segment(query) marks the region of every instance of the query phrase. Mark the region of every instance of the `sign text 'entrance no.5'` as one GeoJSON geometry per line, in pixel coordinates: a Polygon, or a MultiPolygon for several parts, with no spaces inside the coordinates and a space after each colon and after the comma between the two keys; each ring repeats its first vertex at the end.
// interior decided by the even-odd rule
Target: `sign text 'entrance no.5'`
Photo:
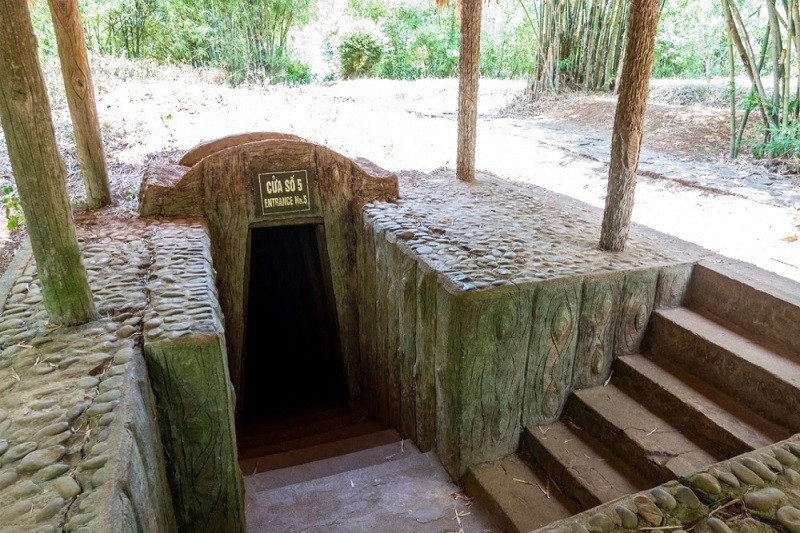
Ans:
{"type": "Polygon", "coordinates": [[[261,216],[279,213],[310,211],[311,205],[308,174],[306,170],[259,173],[258,179],[261,216]]]}

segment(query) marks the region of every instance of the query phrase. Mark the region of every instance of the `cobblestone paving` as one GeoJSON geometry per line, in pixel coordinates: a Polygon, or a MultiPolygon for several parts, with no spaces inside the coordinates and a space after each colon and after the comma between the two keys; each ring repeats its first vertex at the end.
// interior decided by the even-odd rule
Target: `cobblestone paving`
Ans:
{"type": "Polygon", "coordinates": [[[464,290],[482,289],[486,287],[594,273],[660,266],[688,260],[688,254],[664,248],[667,244],[634,230],[624,252],[611,254],[598,249],[602,213],[586,205],[537,187],[516,185],[482,174],[476,182],[468,185],[456,179],[452,171],[436,171],[430,175],[408,172],[400,174],[400,199],[396,204],[376,203],[365,207],[365,214],[381,230],[387,230],[389,238],[411,249],[434,269],[445,274],[464,290]]]}
{"type": "Polygon", "coordinates": [[[786,531],[795,533],[800,530],[800,439],[795,436],[785,441],[717,464],[679,481],[673,481],[651,490],[619,499],[567,519],[551,524],[539,531],[573,533],[606,532],[625,530],[670,530],[674,533],[690,530],[702,533],[713,533],[786,531]]]}
{"type": "Polygon", "coordinates": [[[0,511],[0,532],[78,530],[84,525],[99,532],[115,526],[97,522],[95,512],[104,493],[98,489],[110,479],[111,463],[131,459],[112,457],[114,435],[121,432],[122,420],[116,420],[122,385],[130,362],[139,353],[140,323],[145,304],[144,279],[150,259],[142,223],[134,223],[115,229],[97,226],[80,232],[85,264],[98,306],[99,320],[80,327],[53,327],[48,325],[34,263],[30,261],[12,288],[0,320],[0,511]]]}
{"type": "Polygon", "coordinates": [[[205,331],[209,333],[216,333],[222,330],[223,319],[219,311],[216,286],[209,286],[209,281],[214,279],[214,269],[208,254],[208,236],[203,224],[195,220],[175,220],[155,224],[151,239],[153,248],[158,255],[153,260],[148,289],[151,293],[151,304],[145,316],[144,328],[148,344],[171,340],[205,331]]]}

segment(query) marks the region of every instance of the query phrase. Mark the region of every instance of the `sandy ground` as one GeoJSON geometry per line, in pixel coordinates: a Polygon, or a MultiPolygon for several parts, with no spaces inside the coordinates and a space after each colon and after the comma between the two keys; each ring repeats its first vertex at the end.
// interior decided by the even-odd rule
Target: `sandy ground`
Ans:
{"type": "MultiPolygon", "coordinates": [[[[360,80],[325,85],[231,88],[218,84],[214,74],[174,69],[153,70],[121,61],[104,61],[95,67],[99,109],[119,215],[134,208],[142,166],[151,160],[175,161],[182,152],[200,142],[242,131],[274,131],[294,133],[351,156],[363,156],[390,170],[413,169],[426,171],[455,165],[457,80],[422,80],[418,81],[360,80]]],[[[480,88],[477,166],[506,179],[539,185],[602,208],[608,171],[602,157],[583,151],[583,138],[609,138],[615,102],[608,96],[577,95],[532,106],[520,98],[526,86],[522,81],[481,80],[480,88]]],[[[637,188],[634,221],[800,281],[800,207],[763,193],[765,187],[739,188],[735,194],[720,194],[673,177],[667,180],[656,172],[640,178],[637,188]]],[[[732,165],[723,159],[727,149],[727,110],[721,106],[651,103],[643,148],[677,161],[688,179],[699,172],[696,161],[720,170],[732,165]]],[[[47,68],[58,134],[70,171],[68,185],[77,206],[82,194],[65,104],[59,90],[57,67],[47,68]]],[[[799,188],[790,176],[769,175],[763,181],[799,188]]],[[[10,174],[4,146],[0,146],[0,176],[10,174]]],[[[755,176],[767,173],[763,167],[751,166],[755,176]]],[[[747,163],[735,163],[736,169],[751,168],[747,163]]]]}

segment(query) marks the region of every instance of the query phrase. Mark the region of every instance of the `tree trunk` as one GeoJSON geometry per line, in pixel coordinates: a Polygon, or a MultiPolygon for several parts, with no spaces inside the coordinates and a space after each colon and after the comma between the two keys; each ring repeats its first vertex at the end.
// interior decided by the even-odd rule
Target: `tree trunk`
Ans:
{"type": "Polygon", "coordinates": [[[654,52],[655,39],[660,6],[660,0],[633,0],[630,13],[627,42],[613,132],[608,186],[600,244],[601,250],[622,251],[628,236],[630,228],[638,164],[642,138],[645,111],[654,52]]]}
{"type": "Polygon", "coordinates": [[[95,102],[94,89],[82,24],[76,0],[48,0],[57,41],[66,94],[73,126],[79,162],[86,188],[87,204],[89,208],[97,208],[110,204],[111,200],[104,151],[95,102]]]}
{"type": "Polygon", "coordinates": [[[734,47],[729,28],[728,33],[728,48],[729,70],[730,105],[730,152],[729,156],[732,160],[736,158],[738,153],[737,139],[736,112],[736,91],[734,47]]]}
{"type": "Polygon", "coordinates": [[[41,283],[45,307],[52,322],[58,324],[78,324],[93,320],[95,313],[91,292],[79,250],[66,187],[66,169],[57,149],[49,102],[37,54],[37,43],[33,32],[27,0],[0,0],[0,80],[0,118],[5,135],[10,159],[26,220],[41,283]]]}
{"type": "MultiPolygon", "coordinates": [[[[755,61],[749,38],[735,2],[728,0],[721,0],[723,10],[723,14],[730,30],[730,34],[739,53],[745,70],[755,87],[759,98],[759,109],[766,125],[773,127],[777,127],[777,120],[774,114],[766,112],[765,104],[768,100],[763,85],[761,81],[760,72],[755,70],[755,61]]],[[[771,33],[768,29],[767,34],[771,33]]]]}
{"type": "Polygon", "coordinates": [[[470,182],[475,180],[475,166],[477,122],[477,109],[479,74],[480,40],[482,0],[462,0],[460,4],[461,10],[461,37],[459,63],[459,101],[457,147],[457,159],[456,174],[459,180],[470,182]]]}
{"type": "Polygon", "coordinates": [[[782,62],[782,48],[783,50],[781,31],[776,7],[775,0],[767,0],[766,4],[768,15],[768,21],[772,37],[773,89],[771,112],[775,117],[775,123],[774,125],[777,129],[779,115],[781,107],[782,75],[783,77],[782,62]]]}

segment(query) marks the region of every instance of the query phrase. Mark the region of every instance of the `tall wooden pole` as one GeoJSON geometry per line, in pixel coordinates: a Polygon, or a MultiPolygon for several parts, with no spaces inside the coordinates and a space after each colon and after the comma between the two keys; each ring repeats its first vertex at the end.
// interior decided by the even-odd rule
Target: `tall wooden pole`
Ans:
{"type": "Polygon", "coordinates": [[[82,23],[76,0],[48,0],[56,36],[65,89],[75,137],[78,157],[85,186],[88,207],[96,208],[108,205],[111,201],[105,157],[95,101],[95,94],[82,23]]]}
{"type": "Polygon", "coordinates": [[[623,251],[630,229],[638,165],[643,133],[644,117],[654,53],[655,39],[661,0],[632,0],[627,41],[613,132],[608,187],[600,243],[601,250],[623,251]]]}
{"type": "Polygon", "coordinates": [[[482,7],[482,0],[460,0],[461,20],[460,33],[461,37],[459,61],[459,100],[457,146],[457,157],[456,174],[459,180],[470,182],[475,180],[475,171],[478,87],[479,81],[480,43],[482,7]]]}
{"type": "Polygon", "coordinates": [[[38,270],[45,306],[51,321],[57,324],[80,324],[91,320],[96,316],[91,293],[79,250],[66,187],[66,169],[57,149],[49,102],[37,54],[37,44],[32,27],[27,0],[0,0],[0,114],[0,120],[4,131],[10,159],[27,224],[32,247],[38,270]]]}

